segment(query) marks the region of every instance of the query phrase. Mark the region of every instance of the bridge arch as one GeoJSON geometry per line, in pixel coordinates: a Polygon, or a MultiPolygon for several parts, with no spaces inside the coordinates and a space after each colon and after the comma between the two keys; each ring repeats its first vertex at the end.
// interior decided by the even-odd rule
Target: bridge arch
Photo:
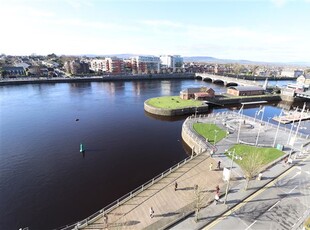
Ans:
{"type": "Polygon", "coordinates": [[[195,79],[203,80],[202,76],[198,75],[197,76],[196,74],[195,79]]]}
{"type": "Polygon", "coordinates": [[[212,82],[212,78],[206,77],[205,78],[204,76],[203,81],[209,82],[212,82]]]}
{"type": "Polygon", "coordinates": [[[218,79],[214,79],[213,82],[214,84],[225,85],[225,82],[222,80],[218,79]]]}
{"type": "Polygon", "coordinates": [[[235,82],[227,82],[226,87],[234,86],[238,86],[239,84],[235,82]]]}

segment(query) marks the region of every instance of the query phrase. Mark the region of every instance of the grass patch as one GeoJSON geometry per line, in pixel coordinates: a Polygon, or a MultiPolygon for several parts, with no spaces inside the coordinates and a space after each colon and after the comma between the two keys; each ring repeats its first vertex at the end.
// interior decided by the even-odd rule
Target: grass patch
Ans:
{"type": "Polygon", "coordinates": [[[227,136],[227,134],[225,130],[220,129],[217,125],[209,123],[194,123],[193,127],[195,131],[201,135],[205,138],[207,138],[209,143],[215,144],[214,141],[215,135],[216,137],[216,143],[218,142],[227,136]]]}
{"type": "Polygon", "coordinates": [[[195,107],[203,105],[203,103],[202,101],[190,100],[184,100],[182,99],[178,96],[165,96],[163,97],[159,97],[148,99],[146,102],[148,105],[159,108],[170,109],[178,109],[188,107],[195,107]]]}
{"type": "MultiPolygon", "coordinates": [[[[274,148],[269,148],[250,146],[242,144],[236,144],[228,150],[228,151],[232,152],[235,148],[235,154],[238,156],[240,156],[244,159],[240,160],[233,160],[242,168],[244,168],[244,163],[247,162],[248,162],[246,158],[250,155],[256,152],[260,154],[261,154],[262,158],[263,165],[266,165],[271,162],[284,155],[284,152],[274,148]]],[[[229,157],[231,157],[227,154],[229,153],[224,153],[229,157]]]]}

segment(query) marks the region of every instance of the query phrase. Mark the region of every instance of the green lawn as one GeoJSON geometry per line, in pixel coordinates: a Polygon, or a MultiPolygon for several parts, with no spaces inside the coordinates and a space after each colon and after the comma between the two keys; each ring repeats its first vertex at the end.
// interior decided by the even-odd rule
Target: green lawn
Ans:
{"type": "MultiPolygon", "coordinates": [[[[240,144],[236,144],[228,150],[228,151],[232,152],[235,148],[235,152],[237,156],[241,156],[242,158],[242,160],[233,160],[236,162],[241,166],[242,169],[243,165],[243,162],[247,162],[246,158],[251,154],[257,152],[262,155],[263,166],[264,165],[266,165],[271,162],[284,155],[284,152],[274,148],[268,148],[251,146],[240,144]]],[[[229,157],[230,157],[226,152],[225,154],[229,157]]]]}
{"type": "Polygon", "coordinates": [[[227,134],[225,130],[220,129],[219,127],[214,124],[206,123],[194,123],[193,127],[196,132],[203,136],[203,137],[208,139],[208,142],[214,144],[214,139],[216,135],[216,143],[225,138],[227,134]]]}
{"type": "Polygon", "coordinates": [[[146,102],[147,104],[152,106],[154,107],[168,109],[178,109],[188,107],[194,107],[203,105],[203,102],[201,101],[189,100],[184,100],[182,99],[178,96],[162,96],[164,97],[159,97],[148,99],[146,102]]]}

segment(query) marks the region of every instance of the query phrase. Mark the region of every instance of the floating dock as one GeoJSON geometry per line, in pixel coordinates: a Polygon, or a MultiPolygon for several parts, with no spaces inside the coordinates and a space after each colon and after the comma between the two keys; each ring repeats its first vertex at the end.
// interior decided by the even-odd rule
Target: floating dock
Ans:
{"type": "Polygon", "coordinates": [[[274,120],[283,124],[286,124],[294,122],[301,120],[306,120],[310,119],[310,113],[302,113],[304,114],[298,113],[291,113],[287,114],[283,116],[274,117],[273,120],[274,120]]]}

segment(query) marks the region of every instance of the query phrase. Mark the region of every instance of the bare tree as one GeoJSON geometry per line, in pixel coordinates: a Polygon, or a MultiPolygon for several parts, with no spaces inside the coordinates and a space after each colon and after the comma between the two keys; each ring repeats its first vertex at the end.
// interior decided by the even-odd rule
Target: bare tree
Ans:
{"type": "Polygon", "coordinates": [[[195,219],[194,217],[195,222],[198,222],[199,220],[199,214],[200,210],[204,207],[206,201],[205,200],[207,193],[205,193],[204,189],[201,188],[197,185],[195,185],[194,188],[194,203],[195,215],[195,219]]]}
{"type": "Polygon", "coordinates": [[[261,168],[263,165],[263,157],[258,151],[254,151],[256,152],[248,153],[246,158],[243,158],[242,163],[242,169],[244,173],[246,180],[245,188],[243,189],[247,190],[249,185],[250,180],[259,173],[261,168]]]}
{"type": "Polygon", "coordinates": [[[233,65],[233,70],[234,74],[238,77],[241,72],[241,71],[243,67],[243,66],[237,63],[233,65]]]}
{"type": "Polygon", "coordinates": [[[258,65],[254,65],[253,67],[252,65],[252,76],[255,76],[256,74],[256,72],[259,67],[258,65]]]}

